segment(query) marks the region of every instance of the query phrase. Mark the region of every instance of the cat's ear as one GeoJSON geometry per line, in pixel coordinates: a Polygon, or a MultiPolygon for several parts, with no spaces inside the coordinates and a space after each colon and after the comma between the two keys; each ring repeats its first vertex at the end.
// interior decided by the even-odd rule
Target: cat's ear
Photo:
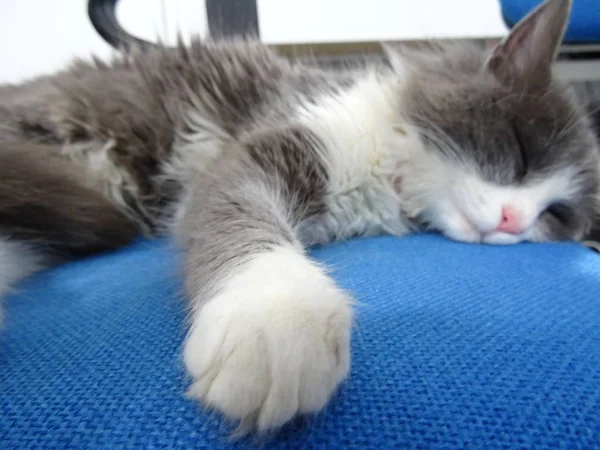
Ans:
{"type": "Polygon", "coordinates": [[[486,69],[490,71],[503,81],[508,83],[523,82],[532,86],[539,86],[548,83],[551,79],[552,66],[563,39],[571,8],[572,0],[546,0],[515,25],[511,31],[493,50],[486,63],[486,69]]]}

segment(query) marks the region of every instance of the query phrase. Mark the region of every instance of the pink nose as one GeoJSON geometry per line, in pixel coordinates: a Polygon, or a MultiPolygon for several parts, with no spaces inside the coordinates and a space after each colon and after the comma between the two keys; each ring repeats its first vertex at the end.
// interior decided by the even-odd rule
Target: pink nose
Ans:
{"type": "Polygon", "coordinates": [[[504,205],[502,209],[502,219],[500,223],[497,228],[497,232],[498,231],[511,234],[521,234],[523,231],[521,214],[518,209],[510,205],[504,205]]]}

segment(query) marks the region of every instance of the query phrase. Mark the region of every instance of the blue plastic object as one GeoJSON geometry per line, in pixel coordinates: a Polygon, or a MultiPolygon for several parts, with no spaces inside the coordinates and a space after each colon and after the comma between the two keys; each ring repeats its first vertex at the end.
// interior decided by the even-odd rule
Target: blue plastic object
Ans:
{"type": "MultiPolygon", "coordinates": [[[[569,24],[565,36],[565,43],[600,43],[600,0],[573,0],[572,10],[569,24]]],[[[508,26],[513,26],[536,6],[542,2],[541,0],[500,0],[503,15],[508,26]]]]}

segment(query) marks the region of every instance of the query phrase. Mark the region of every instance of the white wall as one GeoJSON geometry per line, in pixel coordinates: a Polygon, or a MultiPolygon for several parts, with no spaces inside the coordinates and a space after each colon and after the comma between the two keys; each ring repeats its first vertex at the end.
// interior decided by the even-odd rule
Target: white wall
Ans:
{"type": "Polygon", "coordinates": [[[61,0],[57,1],[31,0],[0,0],[0,7],[0,76],[0,81],[16,81],[21,78],[57,68],[74,55],[81,55],[91,51],[104,55],[109,53],[108,47],[85,20],[85,11],[86,5],[84,0],[61,0]]]}
{"type": "Polygon", "coordinates": [[[438,38],[489,37],[497,37],[505,34],[506,28],[501,17],[499,0],[295,0],[257,0],[262,40],[272,43],[367,41],[438,38]]]}
{"type": "MultiPolygon", "coordinates": [[[[368,40],[416,39],[430,37],[498,36],[506,32],[499,13],[498,0],[258,0],[259,19],[263,41],[271,43],[328,42],[368,40]]],[[[111,55],[111,49],[97,34],[87,18],[87,0],[0,0],[0,82],[15,82],[25,78],[59,69],[76,56],[84,57],[92,53],[105,57],[111,55]]],[[[173,42],[178,29],[185,36],[195,33],[205,33],[207,28],[203,0],[120,0],[118,12],[120,21],[130,32],[149,40],[160,36],[167,42],[173,42]]]]}
{"type": "MultiPolygon", "coordinates": [[[[85,57],[93,53],[106,58],[112,53],[111,47],[102,40],[90,23],[87,14],[87,0],[0,0],[0,82],[15,82],[25,78],[56,70],[62,67],[75,57],[85,57]]],[[[203,33],[206,29],[206,18],[203,0],[121,0],[117,13],[122,24],[130,31],[141,37],[154,40],[159,35],[168,42],[174,42],[176,29],[180,29],[185,36],[193,32],[203,33]]]]}

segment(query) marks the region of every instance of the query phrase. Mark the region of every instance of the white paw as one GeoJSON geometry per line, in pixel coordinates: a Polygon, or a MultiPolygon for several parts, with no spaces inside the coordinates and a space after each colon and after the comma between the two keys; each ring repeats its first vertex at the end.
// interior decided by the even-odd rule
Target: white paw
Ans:
{"type": "Polygon", "coordinates": [[[195,319],[184,348],[184,362],[194,381],[189,394],[200,400],[204,405],[218,409],[231,418],[256,426],[259,431],[266,431],[280,426],[299,413],[315,412],[323,408],[337,386],[348,375],[350,360],[350,331],[352,319],[351,300],[314,264],[293,250],[280,248],[275,251],[257,257],[227,283],[222,291],[203,307],[195,319]]]}

